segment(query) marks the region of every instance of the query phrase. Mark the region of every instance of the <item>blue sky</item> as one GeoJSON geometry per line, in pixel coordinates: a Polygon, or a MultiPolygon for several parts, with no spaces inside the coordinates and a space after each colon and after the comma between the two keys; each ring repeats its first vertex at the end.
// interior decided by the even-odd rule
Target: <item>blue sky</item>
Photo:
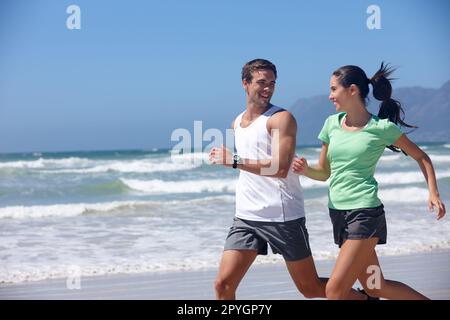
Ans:
{"type": "Polygon", "coordinates": [[[345,64],[359,64],[370,76],[384,59],[398,67],[396,86],[420,86],[437,88],[450,78],[450,23],[448,19],[449,1],[366,1],[362,0],[340,1],[214,1],[210,0],[172,1],[41,1],[7,0],[0,3],[0,152],[130,149],[148,149],[174,146],[169,137],[175,128],[184,128],[193,131],[193,120],[202,120],[204,130],[211,128],[227,129],[234,117],[245,108],[245,98],[240,79],[241,65],[254,58],[267,58],[277,65],[279,76],[273,103],[288,108],[299,98],[328,93],[329,76],[334,69],[345,64]],[[72,3],[81,8],[81,30],[70,30],[66,28],[67,8],[72,3]],[[373,3],[381,8],[381,30],[368,30],[366,8],[373,3]]]}

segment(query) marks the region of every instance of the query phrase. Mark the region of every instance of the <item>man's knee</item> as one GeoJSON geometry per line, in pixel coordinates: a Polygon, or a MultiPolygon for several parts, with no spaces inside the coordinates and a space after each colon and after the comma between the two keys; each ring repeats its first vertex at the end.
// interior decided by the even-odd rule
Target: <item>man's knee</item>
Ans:
{"type": "Polygon", "coordinates": [[[216,278],[214,282],[214,287],[216,292],[221,292],[225,290],[225,281],[223,279],[217,278],[216,278]]]}
{"type": "Polygon", "coordinates": [[[315,298],[320,297],[319,291],[314,287],[303,287],[299,289],[302,295],[306,298],[315,298]]]}
{"type": "Polygon", "coordinates": [[[323,297],[323,290],[320,286],[320,283],[316,282],[311,282],[307,283],[301,283],[297,285],[297,287],[301,294],[306,298],[312,298],[323,297]]]}

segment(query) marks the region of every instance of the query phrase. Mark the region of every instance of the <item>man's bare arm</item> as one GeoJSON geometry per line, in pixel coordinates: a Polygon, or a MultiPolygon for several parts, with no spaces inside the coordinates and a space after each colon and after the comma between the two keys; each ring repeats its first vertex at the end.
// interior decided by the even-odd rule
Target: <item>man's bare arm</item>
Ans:
{"type": "MultiPolygon", "coordinates": [[[[288,111],[283,111],[275,114],[268,120],[267,127],[271,134],[272,156],[270,159],[257,160],[251,159],[241,159],[242,164],[238,164],[238,168],[258,175],[273,177],[283,178],[287,177],[293,157],[295,153],[297,125],[295,118],[288,111]]],[[[232,153],[227,149],[222,146],[222,148],[213,148],[210,154],[210,162],[218,164],[222,164],[226,166],[232,166],[233,162],[232,153]]]]}

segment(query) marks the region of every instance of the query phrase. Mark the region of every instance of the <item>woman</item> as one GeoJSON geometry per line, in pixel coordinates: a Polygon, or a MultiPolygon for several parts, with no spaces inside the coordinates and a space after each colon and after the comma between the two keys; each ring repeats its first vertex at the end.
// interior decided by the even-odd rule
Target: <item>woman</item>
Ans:
{"type": "Polygon", "coordinates": [[[428,155],[406,137],[395,124],[413,128],[402,120],[403,111],[399,102],[391,98],[392,88],[388,76],[394,71],[382,63],[380,68],[370,80],[358,66],[344,66],[334,71],[330,81],[330,99],[334,104],[338,113],[328,117],[319,135],[323,143],[318,165],[310,167],[304,158],[296,158],[293,163],[294,172],[316,180],[324,181],[331,177],[329,188],[329,210],[335,241],[339,245],[340,250],[336,263],[326,287],[326,295],[328,299],[345,299],[357,278],[369,296],[391,299],[428,299],[405,284],[383,278],[375,250],[375,245],[386,243],[386,223],[383,205],[377,196],[378,186],[374,176],[375,167],[385,148],[397,151],[402,151],[416,160],[423,173],[429,189],[429,209],[438,208],[437,218],[441,219],[445,214],[445,207],[439,195],[434,168],[428,155]],[[370,83],[373,88],[373,94],[376,99],[382,101],[378,116],[372,115],[366,108],[366,104],[370,83]],[[374,276],[366,271],[371,270],[379,270],[380,280],[375,288],[367,283],[374,276]]]}

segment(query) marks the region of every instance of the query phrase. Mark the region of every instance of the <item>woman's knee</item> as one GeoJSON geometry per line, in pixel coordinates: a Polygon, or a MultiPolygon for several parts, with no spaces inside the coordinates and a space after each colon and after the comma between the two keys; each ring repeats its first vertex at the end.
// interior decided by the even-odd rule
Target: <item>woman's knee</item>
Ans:
{"type": "Polygon", "coordinates": [[[215,291],[220,294],[221,293],[229,292],[233,287],[231,283],[226,279],[218,277],[219,278],[216,278],[214,283],[215,291]]]}
{"type": "Polygon", "coordinates": [[[363,285],[364,290],[367,295],[371,297],[378,298],[382,297],[382,292],[384,285],[384,281],[381,281],[380,283],[375,286],[369,286],[366,284],[363,285]]]}
{"type": "Polygon", "coordinates": [[[365,292],[368,296],[376,298],[380,298],[381,296],[381,290],[379,289],[364,289],[365,292]]]}
{"type": "Polygon", "coordinates": [[[382,277],[379,278],[375,280],[377,281],[373,281],[373,279],[359,279],[360,282],[364,289],[365,293],[371,297],[379,298],[382,297],[382,293],[386,283],[385,279],[382,277]]]}
{"type": "Polygon", "coordinates": [[[332,280],[329,280],[326,286],[325,291],[326,298],[332,300],[341,300],[347,298],[348,295],[350,291],[350,289],[345,288],[337,282],[332,280]]]}

